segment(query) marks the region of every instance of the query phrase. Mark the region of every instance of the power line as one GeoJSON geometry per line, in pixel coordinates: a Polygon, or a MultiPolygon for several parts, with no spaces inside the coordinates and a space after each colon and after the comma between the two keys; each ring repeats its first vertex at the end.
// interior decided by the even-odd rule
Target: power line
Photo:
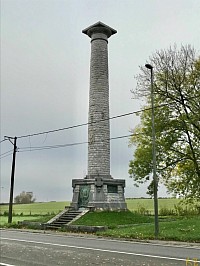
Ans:
{"type": "Polygon", "coordinates": [[[126,135],[115,137],[110,138],[110,140],[113,140],[125,138],[138,135],[142,135],[138,133],[138,134],[135,133],[133,134],[126,135]]]}
{"type": "Polygon", "coordinates": [[[0,143],[1,143],[7,140],[8,139],[4,139],[0,141],[0,143]]]}
{"type": "Polygon", "coordinates": [[[19,136],[18,139],[23,138],[35,136],[41,135],[45,134],[52,133],[60,131],[67,130],[80,127],[88,125],[90,123],[82,123],[84,124],[80,124],[72,126],[61,128],[47,131],[36,133],[25,135],[19,136]]]}
{"type": "MultiPolygon", "coordinates": [[[[138,114],[144,111],[147,111],[152,109],[152,107],[148,107],[140,110],[130,112],[119,115],[114,116],[109,118],[102,119],[98,121],[84,123],[71,126],[55,129],[41,132],[24,135],[19,136],[17,137],[18,139],[42,135],[44,134],[53,133],[65,130],[73,129],[76,128],[93,124],[99,123],[104,121],[111,120],[127,116],[135,114],[138,114]]],[[[175,101],[170,101],[172,102],[165,103],[160,105],[154,106],[154,109],[162,107],[170,104],[175,102],[176,103],[175,101]]],[[[192,99],[196,97],[191,97],[188,99],[192,99]]],[[[5,141],[6,140],[2,140],[1,142],[5,141]]]]}
{"type": "Polygon", "coordinates": [[[47,146],[31,147],[25,147],[19,148],[19,152],[29,152],[41,150],[51,149],[62,148],[67,147],[81,145],[89,143],[87,142],[80,142],[76,143],[65,144],[57,145],[47,146]]]}
{"type": "Polygon", "coordinates": [[[14,150],[10,150],[6,152],[1,154],[0,157],[4,155],[13,151],[14,150]]]}
{"type": "Polygon", "coordinates": [[[0,156],[0,160],[11,155],[12,155],[13,152],[10,152],[9,154],[2,156],[0,156]]]}
{"type": "MultiPolygon", "coordinates": [[[[98,121],[93,122],[89,122],[75,125],[61,128],[56,129],[52,130],[46,131],[35,133],[19,136],[17,137],[18,139],[41,135],[51,133],[57,132],[65,130],[67,130],[80,127],[89,125],[99,123],[104,121],[111,120],[127,116],[140,113],[144,111],[151,110],[151,107],[131,112],[126,113],[119,115],[114,116],[109,118],[102,119],[98,121]]],[[[155,107],[156,108],[164,106],[169,104],[166,103],[155,107]]]]}
{"type": "MultiPolygon", "coordinates": [[[[84,141],[86,142],[81,142],[65,144],[58,145],[46,146],[30,147],[32,148],[28,147],[24,147],[18,148],[18,152],[30,152],[43,150],[52,149],[68,147],[72,146],[76,146],[86,144],[88,144],[88,141],[84,141]]],[[[108,140],[113,140],[125,138],[130,137],[134,135],[141,135],[141,133],[137,133],[139,134],[133,134],[125,135],[114,137],[107,139],[108,140]]],[[[99,142],[94,142],[97,143],[102,141],[97,141],[99,142]]],[[[105,139],[104,141],[106,141],[105,139]]]]}

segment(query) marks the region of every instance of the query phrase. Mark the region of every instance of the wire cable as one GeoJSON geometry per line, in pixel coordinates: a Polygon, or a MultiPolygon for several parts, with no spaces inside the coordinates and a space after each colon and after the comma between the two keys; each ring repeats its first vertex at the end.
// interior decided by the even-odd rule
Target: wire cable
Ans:
{"type": "Polygon", "coordinates": [[[0,156],[0,160],[13,154],[13,151],[11,152],[10,153],[3,156],[0,156]]]}
{"type": "MultiPolygon", "coordinates": [[[[138,114],[142,112],[147,111],[152,109],[152,107],[147,107],[149,108],[146,108],[139,110],[126,113],[103,119],[101,119],[98,121],[84,123],[71,126],[55,129],[41,132],[24,135],[19,136],[17,137],[18,139],[36,136],[57,132],[65,130],[73,129],[76,128],[93,124],[99,123],[104,121],[111,120],[127,116],[135,114],[138,114]]],[[[160,105],[154,106],[154,109],[162,107],[169,105],[173,103],[176,103],[176,101],[170,101],[172,102],[165,103],[160,105]]],[[[192,99],[196,97],[192,97],[188,99],[192,99]]]]}
{"type": "Polygon", "coordinates": [[[1,143],[7,140],[8,139],[4,139],[0,141],[0,143],[1,143]]]}
{"type": "MultiPolygon", "coordinates": [[[[52,149],[68,147],[72,146],[76,146],[90,143],[87,141],[83,142],[81,142],[65,144],[61,144],[49,146],[42,146],[32,147],[30,151],[30,147],[22,147],[18,149],[18,152],[29,152],[43,150],[52,149]]],[[[114,137],[104,140],[104,141],[109,140],[114,140],[119,139],[126,138],[137,135],[141,135],[141,133],[135,134],[135,133],[133,134],[125,135],[114,137]]],[[[94,143],[98,143],[103,141],[97,141],[94,143]]]]}
{"type": "Polygon", "coordinates": [[[10,150],[4,153],[0,154],[0,157],[8,153],[13,151],[14,150],[10,150]]]}
{"type": "MultiPolygon", "coordinates": [[[[111,120],[127,116],[140,113],[144,111],[147,111],[152,109],[151,107],[131,112],[126,113],[119,115],[114,116],[109,118],[102,119],[98,121],[84,123],[71,126],[60,128],[52,130],[46,131],[35,133],[24,135],[19,136],[17,137],[18,139],[41,135],[51,133],[57,132],[65,130],[67,130],[80,127],[89,125],[99,123],[104,121],[111,120]]],[[[156,106],[153,108],[157,108],[168,105],[168,103],[163,104],[158,106],[156,106]]]]}
{"type": "Polygon", "coordinates": [[[32,146],[31,151],[29,147],[25,147],[19,148],[19,151],[17,152],[29,152],[41,150],[54,149],[58,148],[62,148],[67,147],[81,145],[89,143],[87,142],[79,142],[77,143],[63,144],[59,145],[45,146],[33,147],[32,146]]]}

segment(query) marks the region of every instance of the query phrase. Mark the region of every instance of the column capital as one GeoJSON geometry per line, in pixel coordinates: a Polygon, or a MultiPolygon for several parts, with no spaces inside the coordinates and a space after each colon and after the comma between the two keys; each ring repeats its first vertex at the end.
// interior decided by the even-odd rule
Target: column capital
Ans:
{"type": "Polygon", "coordinates": [[[81,32],[87,35],[91,38],[94,33],[102,33],[106,35],[108,39],[111,35],[112,35],[118,32],[114,29],[99,21],[99,22],[96,23],[88,27],[81,32]]]}

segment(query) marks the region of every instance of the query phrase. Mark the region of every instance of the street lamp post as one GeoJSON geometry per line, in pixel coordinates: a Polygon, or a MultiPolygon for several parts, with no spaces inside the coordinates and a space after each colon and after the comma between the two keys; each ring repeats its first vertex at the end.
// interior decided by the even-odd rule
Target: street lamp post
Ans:
{"type": "Polygon", "coordinates": [[[157,196],[158,188],[158,181],[156,173],[156,149],[155,130],[155,125],[154,102],[154,91],[153,72],[153,66],[149,64],[145,64],[145,67],[151,71],[151,99],[152,117],[152,148],[153,166],[153,179],[154,197],[154,205],[155,223],[155,238],[157,238],[159,233],[159,229],[158,212],[158,194],[157,196]]]}

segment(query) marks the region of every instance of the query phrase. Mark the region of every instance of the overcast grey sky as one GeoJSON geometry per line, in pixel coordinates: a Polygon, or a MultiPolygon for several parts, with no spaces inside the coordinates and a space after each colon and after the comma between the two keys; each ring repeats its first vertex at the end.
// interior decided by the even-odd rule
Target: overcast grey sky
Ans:
{"type": "MultiPolygon", "coordinates": [[[[110,116],[118,115],[138,110],[143,104],[137,100],[133,100],[130,90],[135,88],[137,82],[133,77],[139,73],[139,65],[145,64],[151,54],[157,50],[167,48],[175,43],[179,46],[183,44],[192,44],[199,54],[200,48],[200,0],[67,0],[1,0],[1,140],[6,136],[18,136],[56,129],[87,122],[88,112],[89,82],[90,40],[86,35],[82,34],[82,30],[94,23],[100,21],[117,30],[116,34],[109,39],[109,70],[110,92],[110,116]]],[[[84,127],[50,134],[18,139],[19,152],[24,147],[28,147],[28,151],[17,153],[15,184],[15,196],[22,191],[33,191],[38,201],[49,200],[71,200],[72,195],[71,180],[75,178],[83,178],[87,173],[87,145],[76,146],[40,151],[33,151],[33,147],[53,145],[87,141],[87,127],[84,127]]],[[[111,173],[113,177],[126,180],[125,197],[136,197],[145,196],[145,187],[135,188],[128,174],[128,165],[133,153],[133,149],[128,148],[128,139],[111,140],[111,173]]],[[[13,149],[12,144],[6,141],[1,143],[1,154],[7,157],[1,158],[1,201],[6,202],[9,198],[10,177],[12,158],[12,153],[3,154],[13,149]]],[[[137,116],[133,115],[111,121],[111,137],[126,135],[139,121],[137,116]]],[[[162,187],[159,195],[165,195],[162,187]]]]}

